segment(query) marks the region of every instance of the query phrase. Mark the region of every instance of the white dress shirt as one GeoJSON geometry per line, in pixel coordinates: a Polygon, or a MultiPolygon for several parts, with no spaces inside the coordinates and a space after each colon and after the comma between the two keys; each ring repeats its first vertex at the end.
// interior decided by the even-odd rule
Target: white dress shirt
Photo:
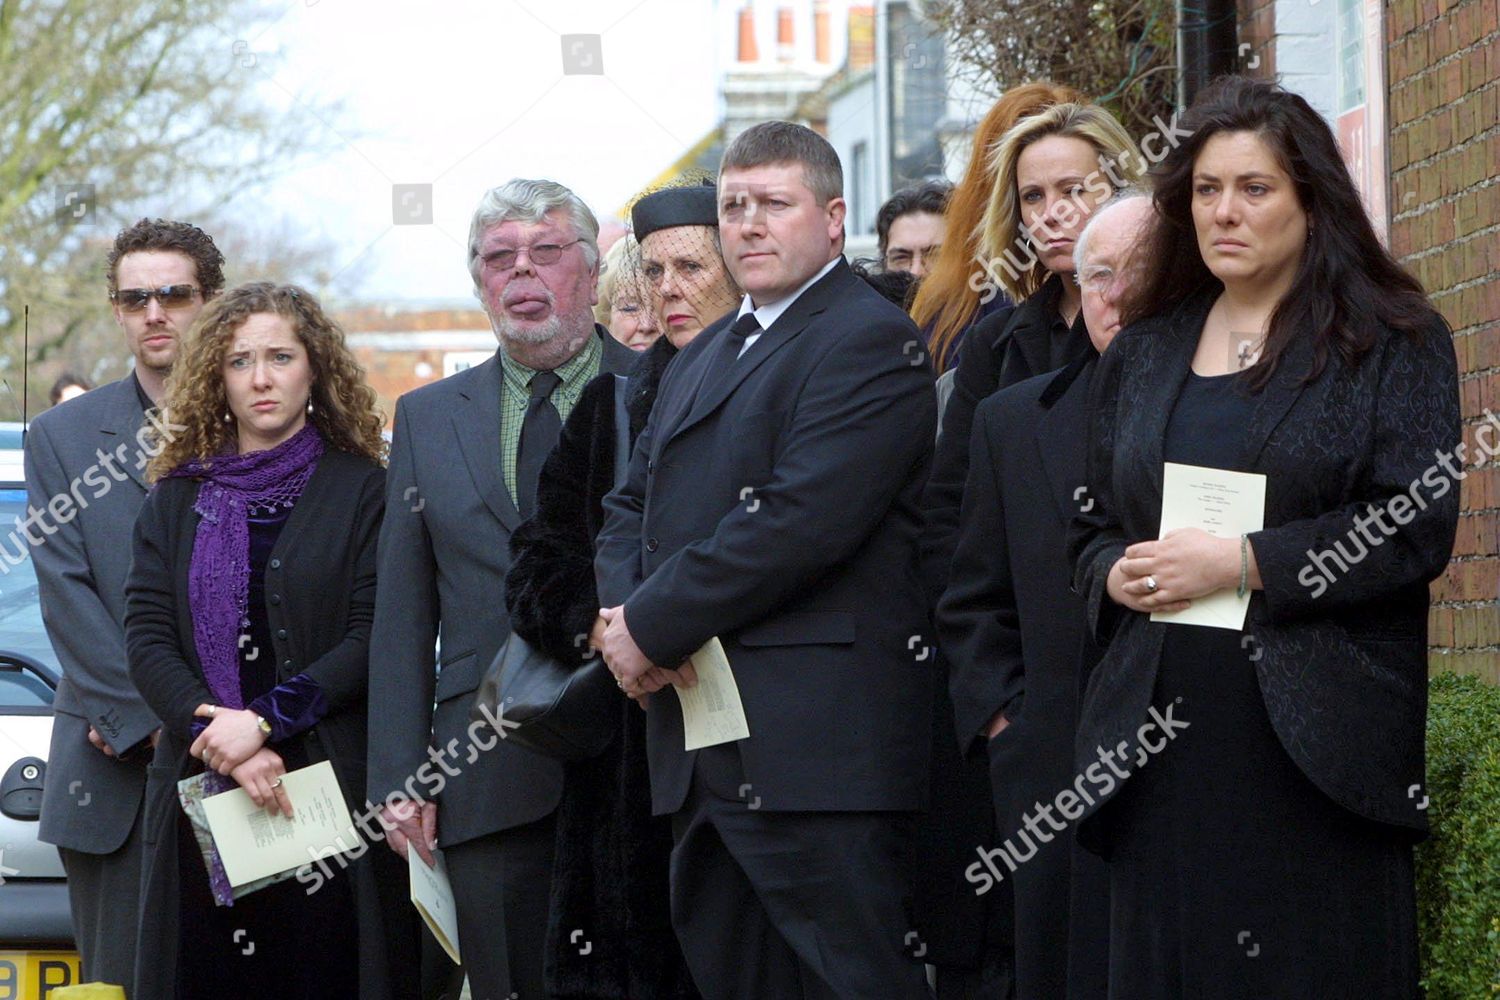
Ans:
{"type": "MultiPolygon", "coordinates": [[[[767,330],[809,287],[827,274],[843,256],[835,256],[814,275],[792,293],[774,302],[755,307],[750,296],[746,293],[735,320],[752,311],[763,332],[767,330]]],[[[746,337],[745,342],[737,357],[743,357],[744,353],[761,337],[762,333],[755,333],[746,337]]]]}

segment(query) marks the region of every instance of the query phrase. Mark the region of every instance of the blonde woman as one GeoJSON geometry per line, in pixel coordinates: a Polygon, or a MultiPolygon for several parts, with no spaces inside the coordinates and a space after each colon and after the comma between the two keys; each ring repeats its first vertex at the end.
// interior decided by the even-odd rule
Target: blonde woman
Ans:
{"type": "Polygon", "coordinates": [[[649,284],[642,273],[641,248],[634,235],[627,233],[613,244],[604,256],[599,282],[598,301],[595,307],[595,318],[616,340],[635,351],[643,352],[653,344],[662,333],[662,326],[654,308],[649,284]]]}
{"type": "Polygon", "coordinates": [[[1018,85],[1001,95],[976,128],[966,172],[949,196],[943,216],[949,253],[939,256],[919,287],[909,310],[915,323],[927,334],[935,372],[941,373],[954,368],[966,333],[981,319],[1009,304],[1007,299],[970,284],[975,261],[988,259],[993,252],[979,243],[980,224],[997,180],[992,170],[991,153],[1002,137],[1021,119],[1040,112],[1053,105],[1084,100],[1084,95],[1070,87],[1043,81],[1018,85]]]}
{"type": "Polygon", "coordinates": [[[924,500],[929,522],[924,538],[924,565],[934,601],[945,584],[969,461],[968,447],[974,411],[985,396],[1033,376],[1063,367],[1092,350],[1081,314],[1081,294],[1075,279],[1074,242],[1097,207],[1139,178],[1143,161],[1125,130],[1107,110],[1093,103],[1058,103],[1018,121],[993,147],[989,160],[996,182],[977,230],[977,245],[996,249],[973,274],[972,284],[996,295],[1003,291],[1015,304],[986,316],[969,332],[943,420],[943,430],[924,500]]]}
{"type": "Polygon", "coordinates": [[[153,486],[136,525],[125,622],[130,675],[163,726],[146,790],[146,864],[135,998],[360,996],[386,998],[414,995],[416,938],[399,858],[363,843],[310,889],[301,875],[235,897],[221,864],[207,864],[177,798],[179,780],[205,773],[205,795],[240,787],[272,816],[312,806],[287,793],[285,773],[322,761],[330,761],[351,814],[364,811],[367,653],[374,606],[376,541],[384,507],[384,444],[374,396],[337,327],[309,294],[295,287],[254,282],[214,299],[194,324],[167,388],[165,412],[174,430],[146,471],[153,486]]]}

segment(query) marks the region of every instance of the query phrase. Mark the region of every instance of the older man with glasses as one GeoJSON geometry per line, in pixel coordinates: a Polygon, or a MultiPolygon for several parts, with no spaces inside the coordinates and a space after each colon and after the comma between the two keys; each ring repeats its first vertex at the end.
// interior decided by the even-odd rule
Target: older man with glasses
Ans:
{"type": "Polygon", "coordinates": [[[371,645],[369,799],[382,803],[388,843],[404,857],[413,848],[427,861],[441,844],[454,891],[462,953],[475,1000],[540,1000],[553,851],[554,815],[562,792],[562,764],[502,741],[488,749],[469,745],[470,712],[481,676],[511,631],[503,596],[511,533],[534,512],[537,477],[582,389],[601,371],[625,373],[638,356],[593,322],[599,273],[598,222],[572,191],[552,181],[515,179],[485,194],[472,220],[468,251],[471,278],[501,344],[494,358],[399,399],[387,483],[387,510],[379,542],[379,589],[371,645]]]}
{"type": "Polygon", "coordinates": [[[1000,845],[976,853],[965,877],[982,894],[1006,877],[1013,886],[1016,996],[1098,998],[1107,996],[1108,885],[1102,860],[1079,847],[1067,826],[1074,805],[1113,779],[1103,763],[1079,771],[1072,748],[1081,692],[1101,651],[1088,631],[1083,599],[1071,590],[1072,564],[1065,547],[1070,520],[1093,505],[1084,486],[1089,382],[1119,328],[1118,297],[1129,282],[1143,224],[1153,211],[1149,195],[1129,189],[1095,211],[1075,244],[1075,265],[1091,349],[1068,365],[1003,389],[984,400],[976,412],[957,545],[948,584],[936,611],[939,640],[951,663],[950,684],[956,729],[965,753],[988,755],[1000,845]]]}
{"type": "Polygon", "coordinates": [[[72,499],[73,516],[51,518],[50,531],[33,552],[44,623],[64,673],[57,692],[39,838],[57,846],[66,871],[73,927],[84,980],[133,985],[142,857],[141,826],[146,770],[160,725],[128,679],[123,633],[125,580],[130,560],[129,538],[146,492],[143,469],[154,451],[142,444],[149,411],[154,411],[188,328],[204,306],[223,286],[223,257],[208,234],[184,222],[143,219],[119,233],[106,258],[109,299],[134,361],[133,373],[37,416],[26,437],[25,458],[29,506],[44,510],[55,498],[72,499]]]}

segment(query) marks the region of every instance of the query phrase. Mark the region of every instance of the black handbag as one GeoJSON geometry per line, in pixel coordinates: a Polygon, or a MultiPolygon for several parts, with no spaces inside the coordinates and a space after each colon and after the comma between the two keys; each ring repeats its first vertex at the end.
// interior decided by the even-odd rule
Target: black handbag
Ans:
{"type": "MultiPolygon", "coordinates": [[[[608,747],[617,732],[620,697],[614,677],[597,654],[579,664],[565,663],[539,650],[513,631],[499,650],[478,687],[471,718],[500,724],[500,737],[534,752],[560,760],[580,760],[595,756],[608,747]]],[[[617,486],[629,469],[630,445],[625,376],[616,376],[614,385],[616,434],[615,479],[617,486]]]]}
{"type": "Polygon", "coordinates": [[[579,665],[569,665],[535,648],[519,635],[512,633],[494,658],[477,691],[473,719],[498,722],[501,737],[528,750],[560,760],[578,760],[596,756],[609,746],[618,727],[619,694],[614,678],[598,655],[579,665]]]}

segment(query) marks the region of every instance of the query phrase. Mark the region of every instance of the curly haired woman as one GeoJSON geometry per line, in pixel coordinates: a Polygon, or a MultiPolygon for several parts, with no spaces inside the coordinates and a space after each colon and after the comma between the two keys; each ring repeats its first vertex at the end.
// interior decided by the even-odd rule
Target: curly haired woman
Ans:
{"type": "Polygon", "coordinates": [[[164,407],[170,432],[147,470],[153,486],[136,525],[125,620],[131,677],[164,726],[147,782],[143,917],[135,998],[350,995],[384,998],[413,995],[417,937],[399,860],[360,841],[339,860],[236,896],[217,857],[207,865],[177,794],[179,780],[204,773],[204,795],[240,787],[272,816],[314,806],[289,795],[281,780],[288,771],[330,761],[351,814],[361,810],[365,785],[367,649],[374,605],[376,540],[383,513],[385,448],[374,396],[338,329],[311,295],[295,287],[252,282],[221,295],[198,317],[170,380],[164,407]]]}

